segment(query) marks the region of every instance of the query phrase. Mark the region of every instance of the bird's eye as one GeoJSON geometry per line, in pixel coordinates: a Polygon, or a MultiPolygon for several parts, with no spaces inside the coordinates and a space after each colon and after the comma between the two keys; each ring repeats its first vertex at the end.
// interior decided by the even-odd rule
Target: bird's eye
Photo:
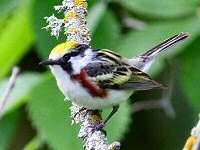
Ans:
{"type": "Polygon", "coordinates": [[[64,53],[63,58],[65,61],[69,61],[70,57],[69,54],[65,54],[64,53]]]}

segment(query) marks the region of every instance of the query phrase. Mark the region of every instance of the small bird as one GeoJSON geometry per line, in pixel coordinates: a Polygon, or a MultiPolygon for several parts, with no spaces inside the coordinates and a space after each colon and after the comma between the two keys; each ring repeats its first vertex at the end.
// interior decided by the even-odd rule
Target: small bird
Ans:
{"type": "Polygon", "coordinates": [[[154,61],[156,57],[162,53],[167,50],[172,46],[184,40],[188,37],[188,33],[180,33],[168,39],[162,43],[151,49],[145,53],[136,57],[129,59],[122,56],[114,52],[107,49],[95,49],[88,45],[75,43],[76,42],[68,42],[60,44],[53,49],[50,54],[49,59],[44,61],[40,62],[40,65],[49,65],[57,81],[57,85],[64,95],[72,101],[85,108],[94,110],[101,109],[109,107],[113,107],[113,110],[103,123],[104,126],[108,120],[117,112],[120,103],[128,99],[131,94],[136,90],[147,90],[157,88],[165,89],[167,87],[154,80],[146,73],[154,61]]]}

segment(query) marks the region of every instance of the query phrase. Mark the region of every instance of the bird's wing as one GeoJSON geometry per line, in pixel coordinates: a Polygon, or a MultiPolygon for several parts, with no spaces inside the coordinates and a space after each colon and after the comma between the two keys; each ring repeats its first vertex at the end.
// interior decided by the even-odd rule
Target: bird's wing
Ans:
{"type": "Polygon", "coordinates": [[[109,57],[104,58],[106,57],[104,55],[103,60],[99,59],[95,61],[90,63],[86,66],[87,74],[89,78],[92,82],[94,82],[100,86],[101,87],[109,89],[118,89],[127,90],[131,89],[138,90],[145,90],[155,88],[163,88],[162,84],[158,83],[145,73],[135,68],[127,63],[127,65],[124,61],[120,61],[121,58],[118,58],[118,60],[114,60],[117,58],[113,57],[111,61],[109,57]]]}

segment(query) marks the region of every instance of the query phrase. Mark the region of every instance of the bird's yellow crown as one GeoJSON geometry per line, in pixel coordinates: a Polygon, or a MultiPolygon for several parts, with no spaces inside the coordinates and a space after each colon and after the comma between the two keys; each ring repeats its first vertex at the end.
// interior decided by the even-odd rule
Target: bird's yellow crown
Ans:
{"type": "Polygon", "coordinates": [[[75,48],[78,44],[75,42],[64,42],[66,43],[62,43],[58,45],[52,50],[50,54],[50,58],[55,57],[60,57],[69,50],[75,48]]]}

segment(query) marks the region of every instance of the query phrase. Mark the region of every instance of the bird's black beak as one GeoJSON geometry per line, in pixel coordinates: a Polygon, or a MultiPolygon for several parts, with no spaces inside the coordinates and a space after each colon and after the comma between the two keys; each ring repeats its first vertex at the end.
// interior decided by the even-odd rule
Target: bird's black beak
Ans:
{"type": "Polygon", "coordinates": [[[58,65],[60,63],[56,60],[49,59],[47,60],[42,61],[38,64],[41,65],[45,66],[48,65],[58,65]]]}

